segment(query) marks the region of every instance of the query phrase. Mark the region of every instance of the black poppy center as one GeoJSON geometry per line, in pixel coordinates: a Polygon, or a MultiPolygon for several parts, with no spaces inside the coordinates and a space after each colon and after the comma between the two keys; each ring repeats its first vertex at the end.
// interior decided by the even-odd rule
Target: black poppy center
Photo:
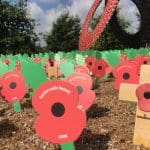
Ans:
{"type": "Polygon", "coordinates": [[[89,62],[90,67],[92,64],[92,62],[89,62]]]}
{"type": "Polygon", "coordinates": [[[56,117],[60,117],[64,115],[65,111],[65,108],[63,104],[59,103],[54,103],[51,109],[52,114],[56,117]]]}
{"type": "Polygon", "coordinates": [[[145,92],[144,95],[145,100],[146,99],[150,99],[150,92],[145,92]]]}
{"type": "Polygon", "coordinates": [[[50,66],[53,67],[54,65],[54,63],[52,62],[50,62],[50,66]]]}
{"type": "Polygon", "coordinates": [[[147,64],[149,62],[145,61],[144,60],[144,64],[147,64]]]}
{"type": "Polygon", "coordinates": [[[102,70],[102,66],[98,66],[98,70],[102,70]]]}
{"type": "Polygon", "coordinates": [[[76,87],[79,94],[81,94],[83,92],[83,88],[80,86],[78,86],[76,87]]]}
{"type": "Polygon", "coordinates": [[[11,90],[12,89],[14,89],[18,86],[17,85],[15,82],[11,82],[9,86],[11,90]]]}
{"type": "Polygon", "coordinates": [[[130,74],[128,73],[124,73],[123,75],[123,79],[128,80],[130,78],[130,74]]]}

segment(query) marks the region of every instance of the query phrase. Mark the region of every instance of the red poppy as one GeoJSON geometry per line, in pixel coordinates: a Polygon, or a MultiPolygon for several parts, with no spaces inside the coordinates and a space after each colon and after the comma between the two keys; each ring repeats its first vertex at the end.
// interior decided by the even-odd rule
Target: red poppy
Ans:
{"type": "Polygon", "coordinates": [[[46,63],[45,66],[47,74],[51,66],[52,68],[54,65],[54,60],[53,59],[49,59],[46,63]]]}
{"type": "Polygon", "coordinates": [[[56,80],[54,81],[50,81],[43,84],[36,90],[33,96],[32,101],[33,107],[38,111],[40,115],[38,117],[35,122],[35,129],[38,135],[39,135],[44,139],[49,142],[61,144],[75,141],[80,135],[86,123],[86,116],[84,112],[81,109],[77,108],[78,100],[78,94],[76,88],[72,85],[64,81],[56,80]]]}
{"type": "Polygon", "coordinates": [[[88,76],[90,75],[83,73],[77,72],[73,74],[72,74],[66,78],[66,81],[71,82],[75,82],[80,85],[81,83],[83,87],[90,89],[92,88],[93,81],[91,77],[92,76],[88,76]]]}
{"type": "Polygon", "coordinates": [[[119,56],[120,62],[121,63],[128,61],[128,56],[124,54],[123,54],[119,56]]]}
{"type": "Polygon", "coordinates": [[[150,84],[143,84],[139,86],[138,87],[136,91],[136,95],[138,99],[138,103],[139,109],[145,112],[150,112],[150,84]]]}
{"type": "Polygon", "coordinates": [[[75,72],[79,72],[87,74],[89,74],[89,69],[85,66],[76,66],[75,68],[75,72]]]}
{"type": "Polygon", "coordinates": [[[33,57],[33,62],[36,63],[43,61],[42,60],[42,58],[38,57],[34,58],[33,57]]]}
{"type": "Polygon", "coordinates": [[[10,64],[10,60],[6,58],[7,59],[2,60],[2,62],[6,63],[8,66],[10,64]]]}
{"type": "Polygon", "coordinates": [[[79,96],[79,100],[78,107],[84,109],[82,110],[86,110],[89,109],[94,102],[95,98],[95,92],[91,90],[91,80],[92,80],[90,76],[87,76],[87,74],[80,74],[82,73],[76,74],[76,73],[72,75],[67,78],[67,79],[65,80],[69,82],[75,86],[78,92],[79,96]]]}
{"type": "Polygon", "coordinates": [[[25,81],[24,83],[24,78],[21,74],[20,72],[16,71],[12,71],[5,73],[1,78],[1,89],[2,87],[1,92],[2,96],[4,97],[6,101],[11,102],[11,103],[19,100],[22,100],[25,95],[27,91],[25,81]]]}
{"type": "Polygon", "coordinates": [[[49,59],[49,62],[51,67],[54,66],[54,61],[55,63],[54,59],[49,59]]]}
{"type": "Polygon", "coordinates": [[[108,60],[105,60],[104,58],[104,61],[107,62],[105,63],[109,65],[107,66],[105,72],[106,70],[106,74],[108,74],[112,73],[113,67],[109,64],[108,60]]]}
{"type": "Polygon", "coordinates": [[[135,59],[139,62],[140,65],[147,64],[150,62],[150,60],[148,56],[145,56],[137,55],[135,59]]]}
{"type": "Polygon", "coordinates": [[[122,63],[118,65],[114,68],[113,75],[116,79],[114,85],[115,89],[119,89],[121,83],[127,83],[134,84],[138,84],[139,81],[138,68],[136,64],[129,62],[124,62],[126,63],[122,63]]]}
{"type": "MultiPolygon", "coordinates": [[[[60,65],[60,62],[55,60],[54,62],[54,66],[57,67],[61,66],[60,65]]],[[[62,60],[62,62],[63,62],[63,61],[62,60]]]]}
{"type": "Polygon", "coordinates": [[[61,76],[61,72],[59,68],[58,69],[59,64],[55,61],[53,59],[49,59],[46,63],[45,66],[46,72],[48,75],[49,79],[51,79],[55,77],[57,78],[61,76]]]}
{"type": "Polygon", "coordinates": [[[85,61],[86,61],[86,64],[89,70],[92,71],[92,69],[93,69],[96,58],[93,56],[89,57],[87,57],[85,61]]]}
{"type": "Polygon", "coordinates": [[[109,66],[106,62],[107,61],[101,60],[96,60],[94,64],[94,66],[92,70],[93,75],[97,77],[103,77],[106,73],[106,68],[110,67],[109,66]]]}
{"type": "Polygon", "coordinates": [[[21,71],[21,66],[20,61],[16,61],[16,63],[15,70],[20,71],[21,71]]]}
{"type": "Polygon", "coordinates": [[[140,61],[135,58],[135,59],[128,60],[128,62],[133,64],[137,66],[136,67],[138,71],[139,77],[140,75],[140,70],[141,66],[140,61]]]}

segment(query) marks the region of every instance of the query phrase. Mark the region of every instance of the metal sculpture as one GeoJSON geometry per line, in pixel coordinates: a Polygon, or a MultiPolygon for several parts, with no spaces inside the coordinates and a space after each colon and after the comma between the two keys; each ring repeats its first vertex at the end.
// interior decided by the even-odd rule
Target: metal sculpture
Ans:
{"type": "Polygon", "coordinates": [[[89,11],[82,29],[79,42],[79,50],[86,50],[90,48],[96,41],[104,30],[107,24],[111,18],[112,15],[115,10],[116,7],[118,3],[118,0],[108,0],[106,6],[104,10],[104,12],[101,17],[98,23],[95,28],[92,32],[89,32],[88,29],[90,25],[91,20],[96,10],[100,4],[101,2],[101,0],[95,0],[90,10],[89,11]]]}
{"type": "Polygon", "coordinates": [[[120,0],[106,0],[105,4],[106,6],[102,15],[98,23],[95,28],[92,32],[89,32],[88,29],[90,25],[91,20],[96,10],[100,4],[101,2],[101,0],[95,0],[92,6],[89,11],[85,21],[82,28],[79,41],[79,50],[85,50],[90,49],[97,39],[99,39],[107,24],[109,22],[112,29],[117,38],[124,44],[128,47],[131,47],[136,48],[141,46],[145,46],[147,43],[149,46],[150,42],[150,1],[148,0],[144,0],[144,2],[139,0],[132,0],[132,1],[137,7],[140,13],[141,17],[141,25],[139,30],[137,33],[133,34],[126,33],[121,27],[118,21],[117,17],[117,13],[116,8],[119,1],[120,0]]]}

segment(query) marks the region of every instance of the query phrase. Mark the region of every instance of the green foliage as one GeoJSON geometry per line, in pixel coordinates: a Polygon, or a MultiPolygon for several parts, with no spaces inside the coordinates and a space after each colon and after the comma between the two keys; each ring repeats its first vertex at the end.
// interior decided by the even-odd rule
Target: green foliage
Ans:
{"type": "Polygon", "coordinates": [[[46,41],[49,49],[53,51],[54,52],[61,51],[68,52],[66,51],[71,51],[75,49],[78,49],[78,45],[80,29],[81,29],[80,24],[80,20],[78,16],[74,17],[75,16],[70,16],[69,13],[63,13],[53,24],[52,31],[46,35],[46,41]]]}
{"type": "Polygon", "coordinates": [[[31,53],[30,50],[33,52],[35,48],[35,43],[37,40],[38,39],[34,31],[35,23],[35,21],[34,20],[30,18],[29,14],[27,12],[26,0],[18,0],[20,1],[16,4],[13,4],[9,1],[4,0],[0,1],[0,43],[1,53],[5,54],[7,53],[11,53],[15,54],[19,52],[21,53],[28,52],[26,53],[31,53]]]}
{"type": "MultiPolygon", "coordinates": [[[[92,49],[103,51],[106,50],[119,49],[123,49],[125,48],[121,43],[115,36],[113,33],[112,29],[110,28],[109,24],[108,24],[105,29],[100,38],[100,40],[99,38],[93,46],[92,49]]],[[[93,18],[91,25],[91,28],[94,29],[98,22],[99,18],[99,17],[97,18],[93,18]]]]}

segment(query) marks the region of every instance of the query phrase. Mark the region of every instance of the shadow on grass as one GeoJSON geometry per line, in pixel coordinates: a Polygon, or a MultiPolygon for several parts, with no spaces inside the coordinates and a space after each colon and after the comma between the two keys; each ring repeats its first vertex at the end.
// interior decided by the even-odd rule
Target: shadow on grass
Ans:
{"type": "Polygon", "coordinates": [[[97,104],[93,104],[91,108],[87,111],[87,118],[93,118],[107,116],[109,111],[110,111],[108,108],[104,107],[98,107],[98,105],[97,104]]]}
{"type": "Polygon", "coordinates": [[[109,133],[104,135],[98,134],[94,134],[89,130],[85,129],[82,134],[80,138],[75,142],[75,148],[78,150],[107,150],[108,148],[108,142],[110,141],[110,137],[109,133]]]}
{"type": "Polygon", "coordinates": [[[20,129],[9,120],[7,119],[4,120],[3,119],[0,123],[0,138],[8,138],[12,136],[13,136],[13,132],[15,131],[15,132],[19,130],[20,129]]]}

